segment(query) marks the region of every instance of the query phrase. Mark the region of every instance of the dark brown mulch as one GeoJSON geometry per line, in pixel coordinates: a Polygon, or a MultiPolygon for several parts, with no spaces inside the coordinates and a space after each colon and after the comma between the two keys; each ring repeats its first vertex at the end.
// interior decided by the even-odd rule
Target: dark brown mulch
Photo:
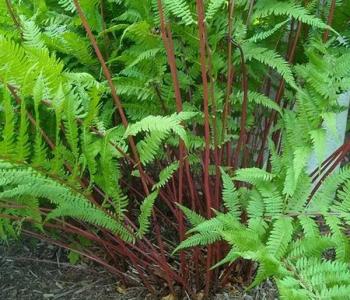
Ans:
{"type": "MultiPolygon", "coordinates": [[[[36,244],[32,244],[31,240],[26,239],[17,242],[11,241],[10,247],[0,241],[0,300],[7,300],[118,300],[143,300],[150,299],[150,296],[145,288],[139,287],[129,288],[125,289],[120,283],[118,278],[109,274],[103,268],[89,263],[81,263],[75,266],[69,264],[63,251],[58,247],[41,242],[36,244]]],[[[242,293],[242,288],[237,286],[231,287],[219,294],[213,297],[212,300],[235,300],[239,299],[252,300],[273,300],[278,299],[278,294],[275,286],[271,281],[267,281],[245,294],[242,293]]],[[[183,299],[190,299],[188,296],[183,299]]]]}

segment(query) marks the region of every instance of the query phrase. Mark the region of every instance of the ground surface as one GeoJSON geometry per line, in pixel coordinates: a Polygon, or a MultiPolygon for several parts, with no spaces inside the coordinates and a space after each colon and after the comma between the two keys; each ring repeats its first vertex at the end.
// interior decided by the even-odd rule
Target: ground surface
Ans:
{"type": "MultiPolygon", "coordinates": [[[[65,255],[55,246],[39,243],[35,245],[28,240],[22,242],[11,242],[9,247],[0,242],[0,300],[7,300],[121,300],[142,300],[149,299],[148,291],[143,288],[134,288],[126,289],[119,285],[118,278],[111,276],[104,270],[96,266],[86,264],[82,264],[75,266],[70,265],[65,259],[65,255]]],[[[213,300],[234,300],[238,299],[253,300],[273,300],[278,299],[276,288],[271,282],[268,281],[246,294],[242,294],[240,287],[231,287],[230,290],[224,291],[211,299],[213,300]]]]}

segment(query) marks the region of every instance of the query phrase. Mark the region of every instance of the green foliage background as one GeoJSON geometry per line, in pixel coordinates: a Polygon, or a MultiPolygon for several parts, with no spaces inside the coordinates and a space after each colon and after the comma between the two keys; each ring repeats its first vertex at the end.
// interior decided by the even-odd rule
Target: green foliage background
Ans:
{"type": "MultiPolygon", "coordinates": [[[[335,115],[346,108],[338,105],[338,95],[350,88],[349,15],[349,1],[334,1],[336,14],[332,28],[326,24],[332,1],[315,1],[235,0],[230,21],[231,2],[220,0],[204,1],[207,89],[203,82],[198,3],[194,0],[58,1],[43,0],[23,1],[0,1],[0,235],[4,238],[28,229],[27,221],[44,234],[51,223],[61,226],[60,231],[72,225],[71,242],[77,242],[75,235],[80,234],[108,247],[115,242],[126,257],[156,264],[178,284],[192,289],[175,274],[185,273],[184,262],[190,261],[191,253],[180,251],[181,269],[169,271],[166,256],[146,255],[136,248],[158,236],[159,246],[163,244],[160,232],[175,222],[175,237],[167,252],[224,240],[230,247],[229,252],[209,259],[210,264],[222,269],[239,258],[256,261],[260,264],[252,286],[273,275],[283,299],[346,299],[350,296],[349,243],[345,230],[350,222],[349,168],[328,176],[316,191],[306,170],[307,159],[314,150],[321,166],[325,158],[326,128],[335,133],[335,115]],[[92,32],[95,45],[86,33],[86,26],[77,9],[78,2],[92,32]],[[193,226],[186,240],[182,210],[193,226]],[[211,195],[207,196],[203,179],[207,174],[211,195]],[[334,260],[325,259],[324,252],[335,251],[334,260]],[[319,229],[322,220],[330,228],[326,233],[319,229]],[[135,254],[124,249],[125,245],[135,245],[135,254]],[[205,165],[205,152],[210,150],[209,165],[205,165]],[[224,38],[232,32],[233,46],[224,38]],[[177,84],[170,63],[175,63],[177,84]],[[101,66],[101,58],[105,61],[108,74],[101,66]],[[96,55],[97,46],[102,56],[99,61],[96,55]],[[202,100],[209,94],[208,105],[202,100]],[[248,89],[241,84],[247,79],[248,89]],[[291,47],[294,38],[299,43],[291,47]],[[331,35],[324,39],[325,30],[331,35]],[[113,85],[107,80],[110,73],[113,85]]],[[[138,273],[148,276],[150,271],[145,268],[138,273]]],[[[207,269],[206,279],[212,272],[207,269]]],[[[171,293],[171,280],[167,279],[171,293]]]]}

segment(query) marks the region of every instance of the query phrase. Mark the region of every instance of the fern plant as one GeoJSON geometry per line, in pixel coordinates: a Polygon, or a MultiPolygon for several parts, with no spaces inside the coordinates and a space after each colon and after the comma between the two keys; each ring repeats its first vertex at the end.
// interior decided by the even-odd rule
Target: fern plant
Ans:
{"type": "MultiPolygon", "coordinates": [[[[290,292],[301,297],[342,297],[347,283],[346,255],[347,251],[343,228],[347,221],[347,171],[323,181],[350,148],[347,142],[329,158],[324,157],[326,127],[334,132],[335,115],[344,109],[337,103],[338,95],[350,87],[346,19],[346,1],[306,1],[145,0],[108,1],[100,0],[21,1],[7,0],[0,4],[0,196],[0,236],[24,234],[46,239],[104,265],[131,284],[142,282],[156,297],[159,286],[166,287],[163,292],[175,297],[179,288],[195,299],[197,291],[204,289],[207,297],[232,279],[229,266],[223,278],[208,266],[227,263],[241,257],[258,261],[260,265],[254,284],[269,276],[275,276],[283,296],[290,292]],[[320,168],[309,177],[305,169],[311,151],[316,151],[320,168]],[[335,262],[322,262],[322,254],[330,248],[335,248],[335,262]],[[323,220],[331,229],[328,235],[319,232],[317,222],[323,220]],[[188,225],[184,213],[194,228],[195,235],[185,240],[188,225]],[[345,281],[330,278],[337,269],[345,281]],[[170,254],[181,241],[179,256],[170,254]],[[192,245],[202,245],[193,252],[184,248],[192,245]],[[222,241],[227,241],[233,247],[222,246],[222,241]],[[333,196],[338,186],[339,190],[334,202],[333,196]],[[229,173],[220,173],[220,166],[229,173]]],[[[250,266],[242,269],[249,278],[250,266]]]]}
{"type": "Polygon", "coordinates": [[[223,202],[228,212],[215,211],[216,216],[209,220],[202,219],[189,210],[184,208],[184,212],[194,226],[188,233],[193,234],[183,242],[175,250],[211,243],[222,240],[230,244],[230,250],[225,258],[212,267],[216,268],[226,263],[233,263],[240,258],[255,261],[259,264],[254,281],[247,289],[252,288],[268,277],[274,277],[282,299],[347,299],[349,295],[350,278],[349,261],[349,242],[344,229],[349,223],[349,211],[347,207],[349,196],[347,187],[349,180],[349,168],[345,167],[340,173],[331,175],[313,197],[309,197],[312,189],[311,183],[305,171],[296,190],[290,195],[284,192],[289,183],[285,173],[270,173],[261,170],[249,169],[238,170],[232,178],[222,170],[223,192],[223,202]],[[245,186],[236,189],[233,181],[252,183],[252,188],[248,190],[245,186]],[[247,212],[248,220],[242,224],[241,219],[242,210],[247,212]],[[330,230],[320,229],[322,221],[330,230]],[[334,199],[334,191],[338,192],[334,199]]]}

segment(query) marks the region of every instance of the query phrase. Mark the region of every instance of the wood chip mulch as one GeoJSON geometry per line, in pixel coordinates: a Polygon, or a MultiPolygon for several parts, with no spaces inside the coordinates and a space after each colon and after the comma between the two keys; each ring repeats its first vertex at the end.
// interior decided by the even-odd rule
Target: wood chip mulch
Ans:
{"type": "MultiPolygon", "coordinates": [[[[31,240],[24,239],[19,241],[11,241],[9,246],[4,243],[0,242],[0,300],[7,300],[118,300],[142,300],[151,299],[146,288],[140,287],[126,288],[121,285],[118,278],[111,275],[101,267],[87,263],[81,263],[75,266],[69,264],[63,251],[58,247],[41,242],[34,245],[31,240]]],[[[278,300],[278,294],[275,286],[271,281],[267,281],[245,294],[242,293],[242,288],[233,286],[214,297],[211,300],[278,300]]],[[[192,300],[185,296],[184,300],[192,300]]]]}

